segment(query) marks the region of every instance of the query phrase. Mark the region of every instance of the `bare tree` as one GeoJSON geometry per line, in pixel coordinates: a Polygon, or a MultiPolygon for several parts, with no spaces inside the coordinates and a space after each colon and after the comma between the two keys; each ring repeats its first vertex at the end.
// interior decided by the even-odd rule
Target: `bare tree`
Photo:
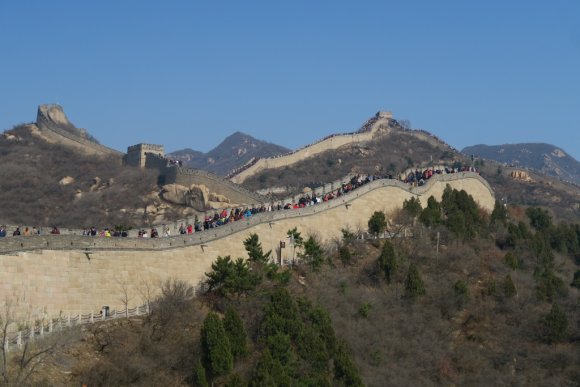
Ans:
{"type": "MultiPolygon", "coordinates": [[[[16,323],[12,309],[12,301],[6,300],[0,313],[0,340],[1,344],[0,355],[1,359],[0,366],[0,372],[2,376],[2,382],[6,385],[22,385],[29,379],[39,365],[43,362],[45,357],[53,352],[56,346],[57,340],[55,336],[36,341],[30,340],[21,340],[21,348],[13,349],[13,353],[10,352],[10,329],[16,323]]],[[[29,328],[29,336],[34,337],[34,327],[29,328]]]]}
{"type": "Polygon", "coordinates": [[[126,279],[122,279],[118,278],[115,280],[118,286],[120,293],[120,297],[119,299],[123,305],[125,309],[125,312],[127,318],[128,316],[128,307],[129,303],[131,300],[131,298],[129,294],[129,285],[126,279]]]}

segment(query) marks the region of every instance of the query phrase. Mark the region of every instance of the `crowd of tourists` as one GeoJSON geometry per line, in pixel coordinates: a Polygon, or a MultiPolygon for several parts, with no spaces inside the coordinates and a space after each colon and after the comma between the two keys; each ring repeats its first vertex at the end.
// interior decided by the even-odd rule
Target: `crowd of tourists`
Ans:
{"type": "Polygon", "coordinates": [[[420,186],[424,185],[433,175],[440,174],[449,174],[463,172],[474,172],[479,173],[477,169],[471,166],[465,166],[461,167],[445,167],[429,168],[421,170],[415,168],[415,171],[411,171],[403,177],[402,181],[409,184],[420,186]]]}
{"type": "MultiPolygon", "coordinates": [[[[382,179],[393,179],[393,175],[362,175],[358,174],[351,177],[348,181],[344,182],[337,188],[322,194],[312,191],[304,193],[293,200],[288,202],[280,201],[276,203],[264,204],[257,206],[233,208],[217,211],[212,215],[207,215],[201,218],[196,215],[193,224],[186,224],[182,223],[178,229],[180,235],[190,234],[218,227],[242,220],[246,220],[261,213],[305,208],[330,201],[339,197],[375,180],[382,179]]],[[[431,168],[410,170],[401,176],[400,181],[415,186],[422,186],[433,176],[439,174],[449,174],[469,171],[478,172],[474,167],[435,167],[431,168]]],[[[100,230],[93,226],[82,230],[82,236],[103,237],[129,237],[128,230],[113,228],[104,228],[100,230]]],[[[164,224],[160,234],[157,228],[145,229],[139,229],[136,237],[143,238],[171,237],[170,228],[164,224]]],[[[12,236],[42,235],[41,229],[34,227],[30,230],[27,226],[22,232],[18,226],[12,236]]],[[[0,237],[5,237],[7,233],[6,227],[0,227],[0,237]]],[[[57,235],[61,232],[57,227],[53,227],[49,234],[57,235]]]]}

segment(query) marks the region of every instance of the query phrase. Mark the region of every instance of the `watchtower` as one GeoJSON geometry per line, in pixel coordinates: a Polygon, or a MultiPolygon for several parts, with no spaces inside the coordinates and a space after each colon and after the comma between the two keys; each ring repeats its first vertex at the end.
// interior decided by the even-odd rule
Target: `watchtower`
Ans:
{"type": "Polygon", "coordinates": [[[141,168],[145,167],[147,153],[154,154],[159,156],[164,157],[164,149],[163,145],[148,144],[144,143],[134,145],[127,147],[127,153],[124,157],[124,164],[128,165],[137,166],[141,168]]]}

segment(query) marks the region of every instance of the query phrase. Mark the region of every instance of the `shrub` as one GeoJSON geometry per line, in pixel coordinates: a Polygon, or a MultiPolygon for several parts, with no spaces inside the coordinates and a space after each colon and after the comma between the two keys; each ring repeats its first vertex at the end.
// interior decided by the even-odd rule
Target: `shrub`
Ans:
{"type": "Polygon", "coordinates": [[[504,262],[507,266],[513,270],[519,269],[520,265],[520,261],[518,257],[512,252],[508,252],[504,257],[504,262]]]}
{"type": "Polygon", "coordinates": [[[551,301],[557,297],[563,297],[567,296],[567,289],[565,284],[563,280],[559,277],[550,269],[546,268],[539,273],[540,274],[536,273],[536,278],[537,282],[536,293],[540,300],[547,300],[551,301]]]}
{"type": "Polygon", "coordinates": [[[459,301],[463,302],[468,300],[469,298],[469,290],[467,285],[464,281],[460,280],[459,280],[454,283],[453,288],[455,295],[459,301]]]}
{"type": "Polygon", "coordinates": [[[421,204],[418,198],[414,197],[413,197],[408,200],[403,201],[403,208],[409,215],[413,217],[417,217],[421,212],[422,208],[421,204]]]}
{"type": "Polygon", "coordinates": [[[344,245],[342,245],[339,249],[339,256],[341,263],[342,261],[343,266],[345,266],[351,263],[352,256],[348,247],[344,245]]]}
{"type": "Polygon", "coordinates": [[[409,267],[407,276],[405,282],[405,288],[407,297],[414,300],[421,296],[426,294],[426,291],[424,283],[417,267],[413,262],[409,267]]]}
{"type": "Polygon", "coordinates": [[[376,235],[385,231],[387,224],[385,215],[383,212],[375,211],[371,217],[368,222],[368,227],[369,233],[376,235]]]}
{"type": "Polygon", "coordinates": [[[505,278],[503,285],[504,295],[506,298],[510,298],[516,295],[517,293],[517,289],[510,275],[508,273],[505,278]]]}
{"type": "Polygon", "coordinates": [[[543,340],[548,343],[554,343],[562,341],[567,337],[568,321],[565,314],[558,305],[554,304],[549,313],[542,317],[540,321],[540,333],[543,340]]]}
{"type": "Polygon", "coordinates": [[[208,385],[205,370],[203,366],[199,360],[198,360],[194,369],[193,378],[193,386],[198,387],[207,387],[208,385]]]}
{"type": "Polygon", "coordinates": [[[552,220],[550,216],[547,211],[542,209],[538,207],[530,207],[526,209],[526,214],[530,221],[531,226],[535,228],[536,230],[541,232],[549,229],[552,225],[552,220]]]}
{"type": "Polygon", "coordinates": [[[387,282],[390,283],[395,274],[398,267],[398,262],[394,247],[390,240],[385,240],[378,262],[379,268],[384,275],[387,282]]]}
{"type": "Polygon", "coordinates": [[[364,318],[368,318],[370,310],[372,309],[372,305],[370,302],[366,302],[362,304],[359,309],[358,312],[359,315],[364,318]]]}

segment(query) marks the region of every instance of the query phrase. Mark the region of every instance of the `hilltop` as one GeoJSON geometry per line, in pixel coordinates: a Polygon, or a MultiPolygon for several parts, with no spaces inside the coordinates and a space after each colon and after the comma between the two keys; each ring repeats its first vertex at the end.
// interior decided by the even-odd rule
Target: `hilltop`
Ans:
{"type": "Polygon", "coordinates": [[[568,181],[580,185],[580,163],[562,149],[550,144],[540,143],[521,143],[519,144],[487,145],[477,145],[466,147],[461,151],[466,155],[474,155],[481,158],[496,161],[511,166],[523,168],[532,169],[550,176],[556,177],[564,181],[568,181]]]}
{"type": "Polygon", "coordinates": [[[256,139],[251,136],[241,132],[236,132],[223,140],[218,146],[206,153],[193,150],[189,148],[168,153],[168,157],[181,161],[187,166],[194,168],[206,170],[221,175],[225,175],[234,169],[246,163],[255,158],[269,157],[287,153],[290,151],[288,148],[256,139]]]}

